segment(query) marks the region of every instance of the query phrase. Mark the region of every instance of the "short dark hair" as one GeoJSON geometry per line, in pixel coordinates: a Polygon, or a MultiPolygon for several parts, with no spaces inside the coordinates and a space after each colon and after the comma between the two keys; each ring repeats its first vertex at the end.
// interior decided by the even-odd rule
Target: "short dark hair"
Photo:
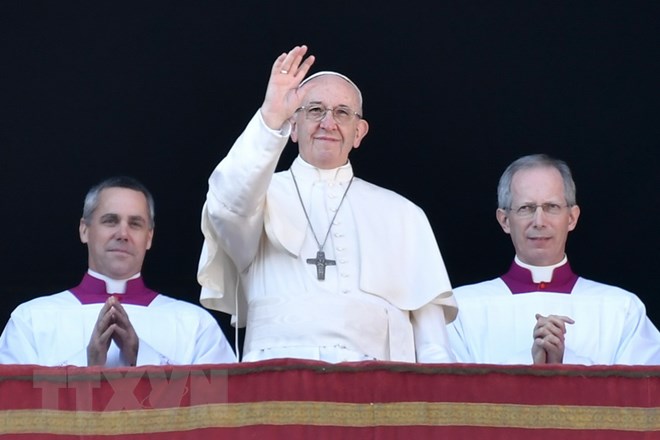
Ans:
{"type": "Polygon", "coordinates": [[[94,211],[98,208],[100,194],[102,190],[109,188],[125,188],[140,192],[144,194],[148,203],[149,213],[149,225],[152,230],[155,225],[155,205],[153,197],[149,190],[143,184],[133,177],[125,176],[114,176],[104,180],[92,187],[88,192],[85,197],[82,217],[85,224],[90,225],[94,211]]]}

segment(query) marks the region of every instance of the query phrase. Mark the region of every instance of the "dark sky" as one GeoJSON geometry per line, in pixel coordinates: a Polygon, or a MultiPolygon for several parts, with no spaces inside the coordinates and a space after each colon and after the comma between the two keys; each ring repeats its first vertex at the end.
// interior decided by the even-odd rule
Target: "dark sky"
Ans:
{"type": "MultiPolygon", "coordinates": [[[[202,239],[198,224],[210,173],[261,103],[272,60],[296,44],[307,44],[318,60],[312,70],[337,70],[350,76],[362,88],[370,133],[351,159],[358,176],[401,193],[425,209],[435,232],[454,286],[496,277],[508,267],[514,254],[509,239],[495,222],[496,183],[505,166],[520,155],[543,152],[566,160],[573,170],[583,215],[567,246],[572,265],[581,275],[633,291],[643,299],[654,322],[660,325],[660,301],[658,288],[660,124],[658,115],[660,66],[659,9],[656,2],[580,2],[558,1],[490,2],[399,2],[405,6],[351,2],[309,2],[304,6],[266,2],[202,1],[66,2],[4,1],[0,7],[0,179],[3,207],[0,322],[5,323],[16,304],[42,294],[60,291],[77,284],[86,268],[86,248],[79,242],[77,229],[86,190],[101,179],[116,174],[134,175],[154,192],[157,208],[155,241],[143,272],[149,285],[172,296],[197,302],[196,266],[202,239]]],[[[291,145],[280,166],[287,167],[297,150],[291,145]]]]}

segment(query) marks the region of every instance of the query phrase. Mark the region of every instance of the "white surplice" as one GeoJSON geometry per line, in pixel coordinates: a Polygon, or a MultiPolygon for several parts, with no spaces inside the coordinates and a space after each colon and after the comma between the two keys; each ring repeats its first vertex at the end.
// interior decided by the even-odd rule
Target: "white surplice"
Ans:
{"type": "MultiPolygon", "coordinates": [[[[18,306],[13,312],[0,338],[0,364],[34,364],[48,366],[87,366],[86,349],[103,303],[83,304],[68,290],[63,292],[33,299],[18,306]]],[[[236,358],[216,320],[202,307],[158,294],[149,305],[122,304],[139,338],[137,365],[176,365],[236,362],[236,358]]],[[[106,367],[123,366],[118,348],[113,340],[109,348],[106,367]]]]}
{"type": "Polygon", "coordinates": [[[448,326],[451,344],[458,362],[496,364],[532,364],[533,329],[536,323],[535,314],[568,316],[574,320],[575,324],[566,324],[564,363],[590,365],[660,365],[660,333],[647,316],[645,306],[637,296],[623,289],[578,277],[570,293],[556,293],[546,289],[514,294],[501,278],[455,288],[454,292],[460,309],[457,319],[448,326]]]}

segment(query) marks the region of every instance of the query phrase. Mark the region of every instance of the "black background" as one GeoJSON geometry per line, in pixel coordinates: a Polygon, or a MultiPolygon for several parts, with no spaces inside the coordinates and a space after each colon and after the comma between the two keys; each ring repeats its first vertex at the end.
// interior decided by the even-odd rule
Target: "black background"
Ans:
{"type": "MultiPolygon", "coordinates": [[[[521,155],[542,152],[565,159],[573,169],[582,215],[566,249],[574,269],[583,276],[626,288],[641,296],[653,321],[660,325],[660,302],[657,285],[660,212],[658,85],[660,74],[659,8],[656,1],[403,2],[371,3],[342,1],[297,3],[196,1],[75,2],[3,1],[0,7],[0,134],[2,206],[1,226],[0,321],[6,322],[13,307],[35,296],[60,291],[78,284],[86,268],[86,249],[79,241],[77,228],[87,188],[108,176],[127,173],[144,182],[156,196],[156,234],[142,272],[151,288],[197,303],[199,290],[195,277],[202,236],[198,225],[209,174],[260,105],[273,60],[296,44],[307,44],[318,60],[311,70],[337,70],[350,76],[362,89],[370,132],[361,147],[351,155],[356,174],[401,193],[425,209],[433,227],[454,286],[492,278],[507,270],[513,256],[512,245],[495,221],[497,179],[507,164],[521,155]]],[[[297,149],[290,145],[280,165],[287,168],[297,149]]]]}

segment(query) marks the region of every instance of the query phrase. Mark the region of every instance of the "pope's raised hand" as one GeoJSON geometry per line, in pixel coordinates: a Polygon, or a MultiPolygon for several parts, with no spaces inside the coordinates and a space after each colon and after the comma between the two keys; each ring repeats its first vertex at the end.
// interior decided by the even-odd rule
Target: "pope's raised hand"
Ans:
{"type": "Polygon", "coordinates": [[[311,54],[305,58],[308,48],[304,45],[293,47],[288,53],[282,53],[275,61],[272,67],[264,101],[260,111],[267,126],[275,130],[279,130],[301,105],[303,100],[303,94],[299,91],[298,87],[315,61],[315,57],[311,54]]]}

